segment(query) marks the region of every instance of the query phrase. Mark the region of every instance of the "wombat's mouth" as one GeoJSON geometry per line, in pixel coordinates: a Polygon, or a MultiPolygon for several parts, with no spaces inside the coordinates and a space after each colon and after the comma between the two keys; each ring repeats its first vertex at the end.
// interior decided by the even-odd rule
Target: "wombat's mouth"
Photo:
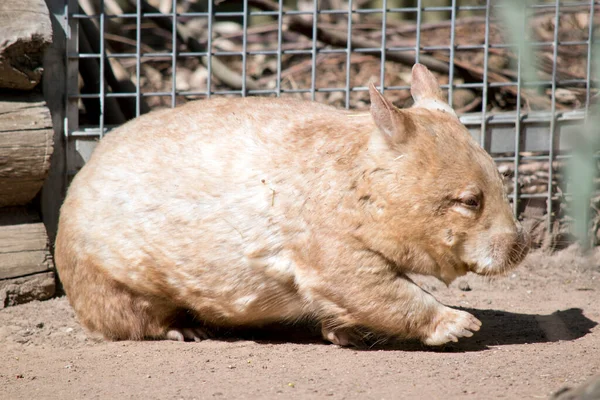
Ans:
{"type": "Polygon", "coordinates": [[[495,235],[484,250],[479,253],[478,259],[474,260],[475,262],[468,265],[469,270],[480,275],[487,276],[500,276],[506,274],[518,266],[529,252],[530,244],[529,235],[523,229],[519,228],[516,233],[504,234],[495,235]]]}
{"type": "Polygon", "coordinates": [[[517,267],[523,260],[529,251],[529,247],[527,243],[516,243],[506,252],[500,254],[492,252],[492,254],[484,259],[481,263],[467,265],[469,270],[477,274],[485,276],[501,276],[505,275],[517,267]]]}

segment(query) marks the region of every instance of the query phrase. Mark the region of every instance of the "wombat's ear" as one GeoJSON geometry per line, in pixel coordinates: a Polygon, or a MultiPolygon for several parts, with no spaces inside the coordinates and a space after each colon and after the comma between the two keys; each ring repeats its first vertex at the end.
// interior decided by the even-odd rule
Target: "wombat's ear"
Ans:
{"type": "Polygon", "coordinates": [[[406,125],[406,116],[382,95],[377,89],[373,83],[370,83],[369,90],[371,105],[371,114],[375,123],[380,131],[385,134],[387,140],[390,140],[395,143],[402,143],[408,140],[409,131],[406,125]]]}
{"type": "Polygon", "coordinates": [[[434,75],[422,64],[415,64],[412,69],[411,88],[411,94],[416,104],[423,99],[432,99],[444,101],[442,96],[442,92],[438,82],[434,75]]]}

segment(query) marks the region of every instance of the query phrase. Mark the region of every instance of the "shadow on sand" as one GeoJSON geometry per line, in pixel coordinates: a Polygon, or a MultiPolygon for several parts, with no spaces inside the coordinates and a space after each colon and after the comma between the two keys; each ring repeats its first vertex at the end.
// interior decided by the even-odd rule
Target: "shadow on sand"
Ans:
{"type": "MultiPolygon", "coordinates": [[[[470,312],[482,322],[482,329],[471,338],[462,339],[457,343],[452,343],[438,347],[427,347],[416,341],[384,340],[377,338],[366,338],[359,350],[392,350],[415,351],[468,352],[485,350],[492,346],[534,343],[543,343],[575,340],[588,334],[598,324],[585,316],[582,309],[574,308],[555,312],[549,315],[531,314],[522,314],[490,309],[459,308],[465,311],[470,312]]],[[[260,328],[244,329],[219,329],[213,332],[215,340],[227,341],[250,340],[259,343],[281,344],[286,343],[309,344],[325,344],[320,335],[319,329],[313,324],[305,322],[293,325],[271,325],[260,328]]]]}

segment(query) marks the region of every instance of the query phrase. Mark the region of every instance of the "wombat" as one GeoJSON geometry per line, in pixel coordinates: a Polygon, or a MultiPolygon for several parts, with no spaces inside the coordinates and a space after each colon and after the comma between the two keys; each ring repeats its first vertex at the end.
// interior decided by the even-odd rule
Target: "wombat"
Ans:
{"type": "Polygon", "coordinates": [[[370,85],[371,112],[362,114],[307,101],[267,98],[214,99],[192,102],[174,109],[153,112],[128,122],[101,140],[89,161],[74,178],[62,207],[55,252],[59,276],[81,324],[108,339],[201,339],[206,335],[201,326],[244,327],[309,318],[320,323],[324,339],[339,345],[355,345],[358,331],[421,341],[430,346],[472,336],[482,323],[469,313],[447,307],[410,280],[407,273],[432,275],[447,283],[470,271],[483,275],[502,274],[518,265],[528,251],[527,236],[514,218],[493,160],[472,138],[443,98],[435,77],[419,63],[413,67],[411,92],[416,104],[409,109],[398,109],[370,85]],[[199,326],[181,326],[178,314],[191,313],[199,326]]]}

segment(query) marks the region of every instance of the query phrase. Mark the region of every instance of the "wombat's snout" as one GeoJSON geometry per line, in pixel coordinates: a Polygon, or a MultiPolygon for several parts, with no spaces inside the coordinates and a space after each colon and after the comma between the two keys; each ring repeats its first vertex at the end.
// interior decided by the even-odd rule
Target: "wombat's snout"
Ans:
{"type": "Polygon", "coordinates": [[[492,239],[490,246],[490,256],[487,265],[484,265],[482,271],[477,272],[487,274],[502,274],[515,267],[522,261],[529,251],[530,245],[530,236],[523,228],[520,223],[516,222],[516,226],[513,232],[507,233],[498,233],[492,239]]]}
{"type": "Polygon", "coordinates": [[[508,258],[507,263],[511,266],[516,266],[522,261],[529,251],[530,245],[530,236],[528,232],[526,232],[520,223],[517,223],[516,235],[516,239],[512,243],[512,245],[508,251],[508,258]]]}

